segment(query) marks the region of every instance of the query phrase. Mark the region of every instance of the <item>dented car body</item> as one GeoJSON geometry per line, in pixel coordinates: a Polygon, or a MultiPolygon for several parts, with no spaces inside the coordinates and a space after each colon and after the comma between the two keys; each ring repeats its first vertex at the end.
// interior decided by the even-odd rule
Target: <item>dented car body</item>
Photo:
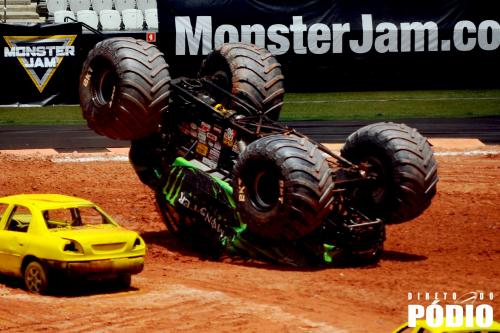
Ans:
{"type": "Polygon", "coordinates": [[[130,286],[130,276],[143,270],[146,247],[144,241],[136,232],[122,228],[103,210],[91,202],[80,198],[54,194],[31,194],[27,195],[17,195],[0,198],[0,273],[24,278],[27,289],[36,293],[45,293],[53,276],[93,279],[116,278],[126,286],[130,286]]]}

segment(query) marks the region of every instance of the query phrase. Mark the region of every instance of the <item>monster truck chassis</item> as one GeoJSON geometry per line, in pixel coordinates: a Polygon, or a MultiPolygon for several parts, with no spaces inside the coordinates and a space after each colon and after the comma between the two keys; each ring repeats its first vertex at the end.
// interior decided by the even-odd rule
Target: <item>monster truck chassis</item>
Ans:
{"type": "Polygon", "coordinates": [[[437,165],[427,140],[414,129],[401,124],[379,123],[364,127],[349,136],[340,155],[277,121],[284,97],[283,80],[279,63],[267,50],[251,45],[236,43],[223,45],[207,56],[196,79],[182,77],[171,80],[164,57],[156,47],[143,41],[126,38],[112,38],[97,44],[88,57],[81,74],[80,96],[83,113],[90,127],[98,133],[114,138],[131,140],[130,160],[140,179],[155,191],[159,208],[170,231],[204,251],[229,251],[244,255],[257,256],[289,264],[306,265],[350,259],[375,260],[379,257],[385,237],[384,224],[408,221],[420,215],[429,205],[436,191],[437,165]]]}

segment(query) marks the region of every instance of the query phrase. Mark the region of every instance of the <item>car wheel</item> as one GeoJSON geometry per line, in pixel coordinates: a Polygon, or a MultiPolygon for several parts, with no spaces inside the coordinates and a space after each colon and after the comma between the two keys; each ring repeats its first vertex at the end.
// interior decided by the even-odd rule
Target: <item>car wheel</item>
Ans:
{"type": "Polygon", "coordinates": [[[117,279],[117,283],[120,289],[127,289],[131,287],[131,285],[132,279],[131,274],[121,274],[117,279]]]}
{"type": "Polygon", "coordinates": [[[24,274],[24,279],[27,290],[33,293],[38,294],[45,294],[48,288],[48,276],[46,268],[40,263],[36,261],[31,261],[26,267],[24,274]]]}

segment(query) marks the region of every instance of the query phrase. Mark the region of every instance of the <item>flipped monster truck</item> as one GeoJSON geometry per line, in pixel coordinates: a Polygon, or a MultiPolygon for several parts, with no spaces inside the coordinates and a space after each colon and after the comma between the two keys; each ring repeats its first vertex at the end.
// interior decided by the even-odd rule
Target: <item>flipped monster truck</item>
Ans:
{"type": "Polygon", "coordinates": [[[163,54],[153,45],[131,38],[111,38],[98,43],[90,53],[83,67],[80,82],[80,97],[83,114],[91,128],[97,133],[114,139],[131,140],[130,160],[140,180],[155,191],[157,203],[168,230],[205,254],[214,257],[226,254],[261,258],[280,263],[297,266],[376,261],[382,253],[386,224],[406,222],[418,216],[429,206],[436,192],[437,166],[428,141],[414,129],[401,124],[378,123],[361,128],[349,136],[339,155],[300,133],[278,122],[284,96],[283,80],[280,65],[269,51],[249,44],[235,43],[224,44],[210,53],[202,63],[197,78],[171,78],[163,54]]]}

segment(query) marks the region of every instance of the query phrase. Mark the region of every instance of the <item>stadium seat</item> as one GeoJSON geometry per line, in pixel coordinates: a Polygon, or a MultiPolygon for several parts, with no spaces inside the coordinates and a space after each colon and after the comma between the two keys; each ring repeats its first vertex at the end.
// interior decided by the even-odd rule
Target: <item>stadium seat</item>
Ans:
{"type": "MultiPolygon", "coordinates": [[[[77,20],[90,26],[95,29],[99,28],[98,27],[98,17],[96,12],[91,10],[81,10],[77,12],[77,20]]],[[[84,29],[86,29],[85,26],[84,29]]]]}
{"type": "Polygon", "coordinates": [[[121,18],[120,14],[117,10],[105,9],[101,10],[99,15],[102,28],[102,30],[107,31],[113,31],[120,30],[121,26],[121,18]]]}
{"type": "Polygon", "coordinates": [[[114,1],[115,9],[121,12],[126,9],[132,9],[136,8],[136,0],[112,0],[114,1]]]}
{"type": "Polygon", "coordinates": [[[68,5],[67,0],[47,0],[47,9],[50,14],[53,14],[58,11],[64,11],[66,10],[68,5]]]}
{"type": "Polygon", "coordinates": [[[143,15],[141,10],[135,9],[125,9],[122,11],[123,23],[126,31],[127,30],[142,30],[144,21],[143,15]]]}
{"type": "Polygon", "coordinates": [[[151,9],[146,9],[144,12],[145,21],[149,29],[157,30],[158,28],[158,12],[156,8],[149,8],[151,9]]]}
{"type": "Polygon", "coordinates": [[[66,17],[71,17],[69,18],[75,19],[75,16],[73,12],[71,11],[64,10],[60,10],[55,12],[54,13],[54,22],[57,23],[63,23],[67,22],[65,20],[66,17]]]}
{"type": "Polygon", "coordinates": [[[137,8],[143,11],[144,12],[148,9],[158,8],[157,7],[157,0],[137,0],[137,8]]]}
{"type": "Polygon", "coordinates": [[[90,8],[90,0],[69,0],[69,5],[71,10],[76,13],[83,10],[89,10],[90,8]]]}
{"type": "Polygon", "coordinates": [[[108,10],[112,9],[113,4],[112,0],[91,0],[92,8],[92,9],[98,13],[99,13],[103,10],[108,10]]]}

